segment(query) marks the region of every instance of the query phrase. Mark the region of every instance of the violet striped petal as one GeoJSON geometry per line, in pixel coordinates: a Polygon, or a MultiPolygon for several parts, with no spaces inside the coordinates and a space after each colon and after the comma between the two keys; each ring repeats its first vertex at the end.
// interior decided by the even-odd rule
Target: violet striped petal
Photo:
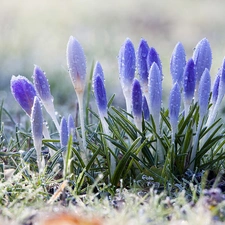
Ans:
{"type": "Polygon", "coordinates": [[[169,104],[169,112],[170,122],[172,129],[173,134],[174,136],[177,130],[178,121],[179,115],[180,110],[181,98],[180,88],[178,83],[175,83],[170,93],[169,104]]]}
{"type": "Polygon", "coordinates": [[[143,112],[144,118],[145,120],[149,120],[150,116],[150,113],[147,101],[145,96],[143,96],[142,103],[143,112]]]}
{"type": "Polygon", "coordinates": [[[190,59],[187,63],[184,70],[183,84],[184,98],[184,102],[189,105],[190,105],[194,96],[195,86],[196,73],[195,72],[195,67],[193,59],[190,59]]]}
{"type": "Polygon", "coordinates": [[[25,112],[30,116],[31,115],[31,111],[34,101],[35,95],[36,97],[36,92],[34,87],[30,81],[25,77],[20,75],[16,77],[16,76],[13,75],[11,79],[10,86],[11,84],[11,92],[16,100],[20,105],[25,112]]]}
{"type": "Polygon", "coordinates": [[[123,89],[130,89],[134,78],[135,72],[136,59],[135,56],[135,50],[133,44],[129,38],[127,38],[125,42],[122,46],[119,53],[118,62],[119,67],[120,81],[123,89]]]}
{"type": "Polygon", "coordinates": [[[142,92],[141,87],[139,81],[135,78],[133,83],[132,90],[132,108],[133,116],[141,120],[142,118],[142,92]]]}
{"type": "Polygon", "coordinates": [[[81,93],[83,92],[85,87],[86,71],[86,60],[83,49],[82,48],[79,42],[72,36],[69,39],[67,46],[67,63],[69,71],[70,76],[76,93],[81,93]]]}
{"type": "Polygon", "coordinates": [[[94,94],[97,105],[98,110],[100,115],[100,117],[106,117],[107,113],[107,100],[105,87],[101,76],[97,74],[98,75],[93,75],[93,86],[94,94]]]}
{"type": "Polygon", "coordinates": [[[141,82],[142,87],[148,85],[148,72],[149,72],[147,64],[147,57],[149,49],[149,47],[146,40],[142,39],[140,41],[137,53],[137,68],[140,79],[140,84],[141,82]]]}
{"type": "Polygon", "coordinates": [[[206,113],[208,110],[208,106],[210,94],[211,83],[211,79],[210,74],[208,69],[206,68],[203,73],[199,84],[198,95],[199,110],[200,118],[203,118],[206,113]]]}
{"type": "Polygon", "coordinates": [[[150,112],[152,115],[154,120],[158,120],[154,122],[158,122],[161,108],[162,96],[162,84],[161,73],[158,66],[156,62],[153,62],[149,72],[149,94],[149,108],[150,112]]]}
{"type": "Polygon", "coordinates": [[[198,87],[201,77],[206,67],[210,72],[210,70],[212,62],[212,53],[211,48],[209,42],[206,38],[204,38],[197,44],[193,54],[193,59],[196,66],[196,81],[197,87],[198,87]]]}
{"type": "Polygon", "coordinates": [[[63,116],[60,123],[60,143],[62,148],[67,146],[68,140],[68,129],[66,120],[63,116]]]}
{"type": "Polygon", "coordinates": [[[149,71],[151,67],[154,62],[156,63],[160,71],[161,75],[161,80],[162,78],[162,66],[161,61],[159,57],[159,55],[155,49],[156,48],[150,47],[148,53],[147,57],[147,61],[148,71],[149,71]]]}
{"type": "Polygon", "coordinates": [[[184,68],[186,64],[186,56],[184,48],[182,44],[183,43],[178,42],[173,51],[172,56],[170,62],[170,72],[172,76],[173,84],[177,82],[181,87],[183,79],[184,68]]]}

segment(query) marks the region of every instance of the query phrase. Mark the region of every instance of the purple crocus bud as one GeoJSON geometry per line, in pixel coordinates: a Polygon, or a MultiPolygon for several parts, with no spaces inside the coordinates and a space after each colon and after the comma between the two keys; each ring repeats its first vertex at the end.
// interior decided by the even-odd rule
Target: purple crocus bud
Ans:
{"type": "Polygon", "coordinates": [[[95,76],[99,75],[104,83],[105,80],[103,70],[101,64],[98,62],[96,62],[95,67],[93,72],[93,76],[95,76]]]}
{"type": "Polygon", "coordinates": [[[67,46],[67,63],[69,71],[70,76],[75,90],[77,94],[82,93],[84,92],[86,75],[86,61],[85,57],[84,52],[79,42],[72,36],[69,39],[67,46]]]}
{"type": "Polygon", "coordinates": [[[206,67],[210,72],[210,70],[212,62],[212,53],[210,45],[207,39],[205,38],[204,38],[197,44],[192,57],[196,66],[196,89],[198,89],[198,86],[202,75],[206,67]]]}
{"type": "Polygon", "coordinates": [[[68,140],[68,129],[66,120],[63,116],[60,123],[60,143],[62,148],[67,146],[68,140]]]}
{"type": "Polygon", "coordinates": [[[215,105],[217,101],[219,90],[219,86],[221,74],[221,70],[220,68],[214,82],[212,92],[212,104],[215,105]]]}
{"type": "Polygon", "coordinates": [[[160,61],[159,55],[156,50],[152,47],[150,47],[148,53],[147,57],[147,61],[148,71],[149,71],[151,67],[154,62],[156,63],[160,71],[161,75],[161,80],[162,78],[162,68],[161,59],[160,61]]]}
{"type": "Polygon", "coordinates": [[[71,114],[69,114],[68,119],[68,135],[70,135],[74,136],[74,139],[76,139],[75,134],[75,124],[74,119],[71,114]]]}
{"type": "Polygon", "coordinates": [[[159,68],[156,62],[153,62],[149,72],[149,109],[152,116],[156,125],[156,126],[158,130],[160,112],[161,108],[162,96],[162,84],[161,73],[159,68]]]}
{"type": "Polygon", "coordinates": [[[30,116],[32,107],[33,105],[35,95],[36,97],[36,92],[33,85],[32,84],[26,77],[20,75],[16,77],[16,76],[13,75],[11,79],[11,92],[16,100],[27,114],[30,116]]]}
{"type": "Polygon", "coordinates": [[[220,69],[220,79],[218,91],[218,95],[217,104],[220,104],[224,96],[225,92],[225,57],[222,63],[222,65],[220,69]]]}
{"type": "Polygon", "coordinates": [[[195,82],[196,76],[195,71],[195,67],[193,59],[190,59],[187,63],[184,70],[183,84],[184,98],[184,103],[189,107],[192,101],[194,96],[195,86],[195,82]]]}
{"type": "Polygon", "coordinates": [[[100,117],[106,117],[107,115],[107,101],[106,92],[103,79],[104,77],[103,73],[102,68],[99,63],[97,63],[94,70],[93,79],[93,86],[94,94],[96,101],[100,117]],[[102,75],[99,75],[100,74],[102,75]]]}
{"type": "Polygon", "coordinates": [[[133,83],[132,92],[132,110],[134,118],[136,118],[141,121],[142,119],[142,92],[141,87],[139,81],[135,78],[133,83]]]}
{"type": "Polygon", "coordinates": [[[172,76],[173,84],[177,82],[181,86],[183,79],[184,68],[186,63],[186,56],[184,48],[182,44],[183,43],[178,42],[173,51],[170,63],[170,72],[172,76]]]}
{"type": "Polygon", "coordinates": [[[44,72],[37,66],[35,64],[33,75],[34,86],[38,96],[39,96],[42,101],[46,102],[53,101],[53,98],[50,92],[50,87],[47,79],[44,72]]]}
{"type": "Polygon", "coordinates": [[[53,98],[50,91],[50,86],[44,72],[37,66],[35,64],[33,75],[33,80],[35,89],[38,95],[46,110],[53,120],[58,131],[59,131],[59,124],[56,118],[54,105],[53,102],[53,98]]]}
{"type": "Polygon", "coordinates": [[[37,160],[39,171],[40,172],[42,171],[41,154],[42,141],[43,125],[43,119],[41,105],[39,101],[37,96],[35,96],[34,101],[34,102],[31,113],[31,127],[33,140],[35,149],[36,149],[37,155],[37,160]]]}
{"type": "Polygon", "coordinates": [[[199,85],[198,95],[199,101],[198,99],[199,107],[200,120],[203,119],[203,118],[207,111],[208,107],[209,99],[210,96],[211,80],[209,71],[206,67],[202,75],[199,85]]]}
{"type": "Polygon", "coordinates": [[[119,53],[118,62],[119,68],[120,80],[124,96],[125,96],[127,111],[129,114],[131,111],[131,93],[132,83],[134,78],[135,72],[136,59],[135,54],[135,50],[133,44],[129,38],[127,38],[125,42],[122,46],[119,53]]]}
{"type": "Polygon", "coordinates": [[[145,88],[147,93],[148,89],[148,72],[149,72],[147,64],[147,57],[149,49],[149,47],[146,40],[142,39],[140,41],[137,53],[137,68],[140,79],[140,82],[144,93],[144,90],[145,88]]]}
{"type": "Polygon", "coordinates": [[[177,128],[179,115],[180,110],[181,98],[180,88],[178,83],[175,83],[170,93],[169,104],[169,112],[170,122],[172,130],[172,139],[173,143],[175,139],[175,133],[177,132],[177,128]]]}
{"type": "Polygon", "coordinates": [[[147,97],[143,96],[142,103],[143,112],[144,118],[145,120],[149,120],[150,116],[150,113],[146,98],[147,97]]]}

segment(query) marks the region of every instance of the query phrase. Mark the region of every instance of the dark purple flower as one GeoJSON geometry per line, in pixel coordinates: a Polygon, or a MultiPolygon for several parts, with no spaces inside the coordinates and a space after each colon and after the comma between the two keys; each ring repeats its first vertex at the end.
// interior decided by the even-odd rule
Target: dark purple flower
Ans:
{"type": "Polygon", "coordinates": [[[147,57],[147,61],[148,71],[149,71],[151,67],[154,62],[156,63],[160,71],[161,75],[161,80],[162,78],[162,68],[161,59],[160,61],[159,55],[156,50],[152,47],[150,47],[148,53],[147,57]]]}
{"type": "Polygon", "coordinates": [[[144,95],[142,101],[143,104],[142,105],[144,118],[145,120],[149,120],[150,116],[150,113],[146,98],[144,95]]]}
{"type": "Polygon", "coordinates": [[[141,87],[139,81],[135,78],[133,83],[132,92],[132,111],[135,119],[136,118],[142,119],[142,92],[141,87]]]}
{"type": "Polygon", "coordinates": [[[184,102],[189,105],[190,105],[194,96],[195,86],[195,82],[196,76],[195,71],[195,67],[193,59],[190,59],[187,63],[184,70],[183,84],[184,98],[184,102]]]}
{"type": "Polygon", "coordinates": [[[68,140],[68,129],[66,120],[63,116],[60,123],[60,143],[62,148],[67,146],[68,140]]]}
{"type": "Polygon", "coordinates": [[[173,139],[174,139],[177,129],[179,114],[180,110],[181,98],[180,88],[178,83],[175,83],[170,93],[169,104],[169,112],[170,122],[172,129],[173,135],[173,139]]]}
{"type": "Polygon", "coordinates": [[[160,112],[161,108],[162,96],[162,84],[161,73],[158,66],[154,61],[150,69],[149,74],[149,109],[152,116],[156,124],[158,124],[159,120],[160,112]]]}
{"type": "Polygon", "coordinates": [[[180,86],[182,84],[183,78],[184,69],[186,62],[186,57],[184,48],[182,44],[183,43],[178,42],[173,51],[170,63],[170,71],[172,76],[173,84],[177,82],[180,86]]]}
{"type": "Polygon", "coordinates": [[[36,97],[36,92],[33,85],[32,84],[26,77],[18,75],[17,77],[13,75],[11,79],[11,91],[13,95],[16,100],[27,114],[30,116],[32,107],[33,105],[35,95],[36,97]]]}
{"type": "Polygon", "coordinates": [[[93,88],[96,101],[98,109],[100,116],[101,117],[105,117],[107,114],[107,101],[106,92],[104,84],[104,77],[102,68],[99,63],[97,63],[94,70],[93,79],[93,88]]]}
{"type": "Polygon", "coordinates": [[[149,47],[146,40],[142,39],[140,41],[137,53],[137,68],[140,79],[140,82],[142,86],[142,88],[148,84],[148,75],[149,70],[147,64],[147,57],[149,49],[149,47]]]}
{"type": "Polygon", "coordinates": [[[203,117],[206,113],[208,108],[209,98],[210,96],[211,80],[210,74],[208,69],[206,68],[203,73],[199,84],[198,96],[199,110],[200,118],[204,118],[203,117]]]}
{"type": "Polygon", "coordinates": [[[42,101],[48,102],[53,100],[53,98],[50,92],[50,87],[47,79],[44,72],[37,66],[35,64],[33,75],[33,81],[35,89],[38,95],[42,101]]]}
{"type": "Polygon", "coordinates": [[[84,92],[86,75],[86,60],[83,49],[82,48],[79,42],[72,36],[69,39],[67,46],[67,63],[71,79],[75,90],[77,94],[82,93],[84,92]]]}
{"type": "Polygon", "coordinates": [[[193,54],[193,59],[196,66],[196,82],[197,86],[195,87],[198,87],[201,77],[206,67],[210,72],[210,70],[212,62],[212,53],[210,45],[207,39],[205,37],[204,39],[203,39],[197,44],[195,50],[193,54]]]}
{"type": "Polygon", "coordinates": [[[135,72],[135,63],[136,65],[135,50],[133,44],[129,38],[127,38],[125,42],[122,46],[119,53],[118,61],[119,69],[120,79],[122,86],[123,89],[129,88],[130,89],[134,78],[135,72]]]}

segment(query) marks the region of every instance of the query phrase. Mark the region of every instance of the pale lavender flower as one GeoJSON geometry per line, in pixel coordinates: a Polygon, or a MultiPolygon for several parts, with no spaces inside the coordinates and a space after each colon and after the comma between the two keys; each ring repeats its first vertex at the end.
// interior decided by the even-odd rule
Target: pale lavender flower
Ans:
{"type": "Polygon", "coordinates": [[[158,132],[159,126],[159,120],[161,107],[162,99],[162,84],[161,73],[157,64],[155,63],[157,62],[153,62],[149,72],[149,95],[149,109],[154,121],[158,132]]]}
{"type": "Polygon", "coordinates": [[[88,154],[86,146],[85,126],[84,123],[84,106],[83,101],[85,85],[86,73],[86,61],[83,49],[79,43],[75,38],[71,36],[68,42],[67,47],[67,63],[69,71],[70,77],[72,81],[75,91],[77,95],[79,105],[80,121],[82,134],[83,148],[80,152],[84,152],[83,159],[86,164],[88,160],[88,154]]]}
{"type": "Polygon", "coordinates": [[[195,67],[193,59],[190,59],[187,63],[184,70],[183,84],[184,102],[185,111],[185,115],[187,115],[188,111],[193,99],[195,90],[195,82],[196,76],[195,71],[195,67]]]}
{"type": "Polygon", "coordinates": [[[175,134],[177,131],[178,122],[179,114],[180,110],[181,98],[180,88],[178,83],[175,83],[170,93],[169,104],[169,112],[170,122],[172,130],[172,142],[174,142],[175,138],[175,134]]]}
{"type": "Polygon", "coordinates": [[[140,79],[140,82],[143,90],[143,92],[145,88],[146,90],[147,92],[148,90],[148,78],[149,70],[147,64],[147,57],[149,49],[149,47],[146,40],[142,39],[140,41],[137,53],[137,68],[140,79]]]}
{"type": "Polygon", "coordinates": [[[69,39],[67,46],[67,63],[69,71],[70,76],[75,90],[77,94],[80,93],[84,93],[86,74],[86,60],[83,49],[82,48],[79,42],[72,36],[69,39]]]}
{"type": "Polygon", "coordinates": [[[142,92],[141,87],[139,81],[135,78],[133,83],[132,90],[132,111],[134,118],[135,125],[136,125],[138,129],[141,129],[142,117],[142,92]]]}
{"type": "Polygon", "coordinates": [[[34,102],[31,113],[31,126],[32,134],[34,145],[34,147],[37,153],[37,160],[39,171],[40,172],[42,172],[43,168],[41,156],[42,141],[43,125],[43,119],[41,106],[37,96],[35,96],[34,101],[34,102]]]}
{"type": "Polygon", "coordinates": [[[198,97],[199,109],[199,113],[200,117],[199,120],[201,121],[206,113],[207,113],[208,109],[209,98],[210,96],[211,80],[209,70],[206,68],[203,73],[199,84],[198,97]]]}
{"type": "Polygon", "coordinates": [[[210,45],[207,39],[205,38],[204,37],[196,46],[193,55],[192,59],[193,58],[196,68],[196,91],[195,95],[196,99],[195,99],[197,102],[198,92],[198,88],[201,77],[206,67],[210,72],[210,70],[212,62],[212,53],[210,45]]]}
{"type": "Polygon", "coordinates": [[[25,112],[30,116],[31,115],[31,111],[34,101],[35,95],[36,97],[36,92],[33,85],[32,84],[26,77],[20,75],[16,77],[16,76],[13,75],[11,79],[11,92],[16,100],[20,105],[25,112]]]}
{"type": "Polygon", "coordinates": [[[150,113],[147,101],[145,96],[144,95],[142,101],[143,115],[145,120],[149,120],[150,116],[150,113]]]}
{"type": "Polygon", "coordinates": [[[161,80],[162,78],[162,66],[161,61],[159,57],[159,55],[155,49],[156,48],[150,47],[148,52],[147,59],[148,72],[152,66],[153,63],[155,62],[157,65],[160,71],[161,75],[161,80]]]}
{"type": "Polygon", "coordinates": [[[118,60],[119,70],[120,80],[123,92],[126,102],[127,112],[130,113],[131,113],[131,91],[133,79],[134,79],[136,62],[135,51],[133,44],[129,38],[127,38],[125,42],[122,46],[119,53],[118,60]]]}
{"type": "Polygon", "coordinates": [[[177,82],[181,87],[183,79],[184,68],[186,64],[186,56],[184,48],[182,44],[183,43],[178,42],[173,51],[170,63],[170,72],[172,76],[173,84],[177,82]]]}
{"type": "Polygon", "coordinates": [[[75,124],[74,119],[71,114],[69,114],[68,119],[68,136],[71,135],[72,135],[74,141],[75,140],[76,140],[75,128],[75,124]]]}
{"type": "Polygon", "coordinates": [[[65,118],[66,117],[62,117],[60,124],[60,134],[59,132],[60,136],[60,143],[62,148],[67,146],[68,140],[68,129],[67,122],[65,118]]]}
{"type": "Polygon", "coordinates": [[[59,133],[59,124],[56,118],[54,105],[53,102],[53,98],[50,91],[50,86],[44,72],[37,66],[35,65],[33,73],[33,81],[36,92],[49,115],[50,115],[59,133]]]}
{"type": "Polygon", "coordinates": [[[107,101],[106,92],[104,84],[104,76],[102,68],[100,64],[101,63],[96,63],[95,70],[94,68],[93,81],[93,86],[94,94],[98,109],[100,117],[107,117],[107,101]]]}

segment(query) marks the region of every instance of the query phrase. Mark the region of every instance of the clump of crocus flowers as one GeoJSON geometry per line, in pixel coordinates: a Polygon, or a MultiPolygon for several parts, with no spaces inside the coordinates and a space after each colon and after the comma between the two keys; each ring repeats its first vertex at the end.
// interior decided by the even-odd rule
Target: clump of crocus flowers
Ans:
{"type": "MultiPolygon", "coordinates": [[[[154,134],[146,134],[147,139],[155,135],[154,152],[156,156],[156,165],[161,165],[165,162],[166,154],[161,145],[160,139],[163,138],[164,133],[162,125],[162,112],[164,108],[168,109],[169,124],[171,132],[170,137],[171,145],[175,144],[178,131],[179,120],[187,117],[193,104],[197,104],[199,112],[199,117],[198,122],[194,128],[194,137],[189,141],[191,147],[188,153],[189,159],[189,169],[193,170],[198,147],[202,145],[199,140],[201,129],[210,127],[214,122],[218,112],[218,108],[225,94],[225,59],[222,63],[215,80],[213,87],[211,89],[211,81],[210,72],[212,61],[212,53],[209,42],[206,38],[202,39],[196,46],[191,59],[186,59],[184,46],[179,42],[175,47],[172,54],[170,62],[170,71],[173,83],[170,93],[168,107],[163,105],[162,101],[163,71],[163,67],[158,53],[155,48],[149,46],[146,40],[142,38],[136,51],[131,39],[127,38],[123,44],[119,52],[118,59],[119,77],[125,99],[127,115],[128,119],[133,122],[139,131],[143,132],[143,122],[147,122],[156,129],[154,134]]],[[[41,151],[43,137],[49,139],[50,137],[42,115],[42,105],[52,119],[58,132],[60,141],[61,147],[66,149],[68,139],[71,134],[75,137],[74,117],[70,114],[67,122],[64,116],[59,123],[56,116],[49,84],[45,74],[38,66],[34,66],[33,84],[26,78],[22,76],[12,76],[11,83],[11,90],[16,100],[21,106],[30,118],[33,141],[37,154],[37,160],[39,171],[43,171],[44,168],[41,151]]],[[[80,123],[81,131],[79,135],[82,139],[82,146],[80,146],[80,155],[86,165],[88,164],[90,154],[86,139],[86,129],[84,121],[84,107],[83,100],[85,92],[86,80],[86,60],[84,52],[80,44],[72,35],[69,39],[67,47],[67,61],[69,73],[75,91],[78,99],[80,115],[80,123]]],[[[108,122],[108,101],[105,86],[105,80],[102,66],[98,61],[93,69],[92,83],[94,95],[103,132],[109,137],[112,135],[108,122]]],[[[114,174],[118,160],[116,148],[108,137],[107,143],[109,150],[109,154],[110,162],[108,166],[111,177],[114,174]]],[[[137,154],[141,161],[144,156],[143,154],[137,154]]],[[[53,155],[54,151],[49,153],[53,155]]]]}

